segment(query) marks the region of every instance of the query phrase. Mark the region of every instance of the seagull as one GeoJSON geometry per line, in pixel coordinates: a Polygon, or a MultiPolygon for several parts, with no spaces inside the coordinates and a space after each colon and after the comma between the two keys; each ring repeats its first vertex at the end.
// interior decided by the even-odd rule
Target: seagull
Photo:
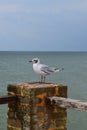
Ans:
{"type": "Polygon", "coordinates": [[[58,72],[62,70],[64,70],[64,68],[61,69],[57,68],[52,68],[44,64],[42,64],[40,63],[40,59],[39,58],[35,58],[29,61],[29,62],[33,63],[33,69],[37,74],[41,75],[41,81],[39,82],[44,83],[45,82],[46,76],[50,75],[52,73],[58,72]]]}

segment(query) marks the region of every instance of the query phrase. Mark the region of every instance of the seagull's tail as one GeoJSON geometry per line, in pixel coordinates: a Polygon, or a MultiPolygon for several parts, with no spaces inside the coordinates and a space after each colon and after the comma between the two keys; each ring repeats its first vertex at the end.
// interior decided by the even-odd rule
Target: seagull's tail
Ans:
{"type": "Polygon", "coordinates": [[[54,68],[54,72],[58,72],[64,70],[64,68],[59,69],[61,68],[54,68]]]}

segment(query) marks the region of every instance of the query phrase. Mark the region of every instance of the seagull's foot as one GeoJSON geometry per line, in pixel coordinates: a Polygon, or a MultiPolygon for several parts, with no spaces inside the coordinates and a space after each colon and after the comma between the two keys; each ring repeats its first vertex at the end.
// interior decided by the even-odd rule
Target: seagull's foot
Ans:
{"type": "Polygon", "coordinates": [[[39,81],[40,84],[46,83],[43,81],[39,81]]]}

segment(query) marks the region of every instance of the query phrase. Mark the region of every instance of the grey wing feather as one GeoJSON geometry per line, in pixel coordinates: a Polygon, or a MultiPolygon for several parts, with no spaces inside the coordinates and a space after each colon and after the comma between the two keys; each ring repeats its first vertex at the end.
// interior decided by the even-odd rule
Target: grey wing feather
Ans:
{"type": "Polygon", "coordinates": [[[49,66],[43,66],[42,68],[41,66],[41,71],[42,71],[49,75],[50,73],[54,72],[54,69],[52,68],[47,67],[49,66]]]}

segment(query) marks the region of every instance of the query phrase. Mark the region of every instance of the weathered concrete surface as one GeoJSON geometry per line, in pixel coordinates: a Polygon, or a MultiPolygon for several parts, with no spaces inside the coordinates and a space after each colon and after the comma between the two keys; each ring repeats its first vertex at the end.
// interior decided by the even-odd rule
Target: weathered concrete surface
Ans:
{"type": "Polygon", "coordinates": [[[66,109],[64,108],[60,108],[52,105],[48,105],[45,101],[45,97],[50,96],[56,96],[63,97],[67,97],[67,86],[59,84],[55,84],[47,83],[43,84],[39,83],[22,83],[24,84],[14,85],[8,85],[8,94],[13,95],[15,95],[15,93],[18,97],[18,101],[14,104],[9,104],[8,117],[8,127],[7,125],[8,130],[66,130],[66,120],[67,116],[66,109]]]}

